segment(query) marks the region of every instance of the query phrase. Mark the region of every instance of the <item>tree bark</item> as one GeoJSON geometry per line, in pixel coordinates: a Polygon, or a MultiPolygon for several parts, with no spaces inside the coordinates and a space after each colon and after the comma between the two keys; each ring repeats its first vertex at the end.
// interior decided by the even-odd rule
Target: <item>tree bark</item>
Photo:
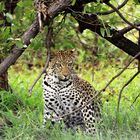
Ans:
{"type": "MultiPolygon", "coordinates": [[[[4,90],[8,91],[9,88],[8,83],[8,72],[6,71],[1,75],[0,76],[0,90],[4,90]]],[[[0,57],[0,64],[3,60],[2,57],[1,59],[0,57]]]]}

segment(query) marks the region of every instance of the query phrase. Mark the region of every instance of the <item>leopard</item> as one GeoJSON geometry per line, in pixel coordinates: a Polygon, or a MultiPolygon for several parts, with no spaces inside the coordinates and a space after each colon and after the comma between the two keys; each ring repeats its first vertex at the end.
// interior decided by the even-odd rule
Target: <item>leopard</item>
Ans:
{"type": "Polygon", "coordinates": [[[45,125],[47,121],[48,120],[52,122],[52,124],[54,124],[59,121],[59,119],[63,120],[64,123],[66,127],[76,131],[80,129],[82,131],[89,134],[95,134],[97,129],[96,130],[96,125],[100,120],[101,116],[100,105],[101,100],[97,97],[91,102],[91,98],[95,96],[96,92],[95,88],[88,82],[79,77],[77,73],[76,74],[74,65],[77,57],[77,54],[75,50],[70,49],[66,50],[56,51],[52,53],[51,54],[49,64],[43,79],[43,89],[44,111],[44,119],[43,124],[45,125]]]}

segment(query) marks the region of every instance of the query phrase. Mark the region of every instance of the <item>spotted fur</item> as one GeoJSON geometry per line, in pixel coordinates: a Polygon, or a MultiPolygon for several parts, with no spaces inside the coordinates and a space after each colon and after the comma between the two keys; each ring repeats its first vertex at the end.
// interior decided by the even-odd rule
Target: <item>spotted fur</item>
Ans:
{"type": "MultiPolygon", "coordinates": [[[[69,51],[60,51],[55,53],[51,55],[51,58],[48,69],[47,68],[47,73],[44,77],[43,83],[44,99],[44,124],[45,124],[47,120],[51,120],[52,122],[56,122],[60,116],[71,112],[78,108],[79,108],[85,105],[95,94],[95,90],[88,82],[83,80],[77,76],[73,68],[73,65],[75,60],[75,56],[76,54],[71,50],[67,50],[69,51]]],[[[95,131],[95,127],[96,121],[97,123],[100,118],[100,110],[97,99],[96,99],[91,103],[90,103],[80,110],[69,115],[63,118],[65,125],[69,128],[75,129],[80,128],[85,131],[89,133],[94,133],[95,131]]]]}

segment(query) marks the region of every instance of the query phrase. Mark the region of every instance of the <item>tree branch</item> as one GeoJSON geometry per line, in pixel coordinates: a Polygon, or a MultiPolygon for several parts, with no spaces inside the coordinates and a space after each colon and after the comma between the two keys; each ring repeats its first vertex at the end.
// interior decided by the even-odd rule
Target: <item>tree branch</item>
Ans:
{"type": "Polygon", "coordinates": [[[137,100],[140,96],[140,92],[135,98],[133,102],[130,107],[132,107],[137,100]]]}
{"type": "MultiPolygon", "coordinates": [[[[0,75],[6,71],[10,66],[16,62],[16,61],[22,54],[29,44],[31,43],[30,40],[36,36],[38,34],[39,30],[39,24],[37,19],[36,19],[31,26],[24,34],[22,37],[21,37],[24,43],[25,47],[21,48],[19,48],[16,46],[14,46],[12,50],[11,51],[11,52],[4,60],[0,65],[0,75]]],[[[45,22],[44,25],[49,24],[50,20],[56,16],[62,11],[66,9],[69,5],[70,4],[70,0],[61,0],[54,2],[48,10],[48,14],[45,22]]]]}
{"type": "MultiPolygon", "coordinates": [[[[113,9],[112,10],[104,12],[98,12],[95,14],[100,15],[107,15],[112,13],[116,11],[113,9]]],[[[124,2],[115,9],[119,9],[118,10],[120,9],[127,4],[128,0],[124,0],[124,2]]]]}
{"type": "MultiPolygon", "coordinates": [[[[133,29],[135,28],[133,26],[129,26],[127,27],[126,27],[118,31],[119,33],[119,34],[123,35],[133,29]]],[[[137,24],[133,24],[136,26],[140,26],[140,23],[135,23],[137,24]]]]}
{"type": "Polygon", "coordinates": [[[24,43],[24,45],[26,45],[24,48],[19,48],[16,46],[12,47],[14,48],[12,49],[10,54],[4,59],[0,65],[0,75],[6,71],[11,65],[15,63],[19,56],[21,56],[21,55],[24,51],[26,48],[26,46],[28,46],[30,43],[31,38],[34,38],[37,34],[39,31],[39,29],[38,20],[36,19],[28,30],[24,33],[22,37],[21,37],[24,43]]]}
{"type": "MultiPolygon", "coordinates": [[[[130,107],[134,106],[133,105],[137,100],[140,96],[140,92],[135,98],[133,102],[130,107]]],[[[140,32],[139,30],[139,33],[138,44],[140,48],[140,32]]],[[[140,61],[138,61],[138,70],[140,73],[140,61]]]]}
{"type": "MultiPolygon", "coordinates": [[[[127,82],[127,84],[126,82],[120,91],[118,99],[117,112],[119,112],[120,105],[121,97],[122,97],[122,93],[125,87],[127,87],[132,81],[140,72],[140,63],[138,59],[138,70],[127,82]]],[[[139,35],[138,44],[140,48],[140,30],[139,32],[139,35]]],[[[136,98],[132,104],[136,101],[135,100],[138,100],[136,99],[140,96],[137,96],[136,98]]]]}
{"type": "MultiPolygon", "coordinates": [[[[76,3],[79,4],[87,4],[93,2],[99,2],[98,0],[77,0],[76,3]]],[[[101,3],[106,3],[110,1],[111,0],[100,0],[100,2],[101,3]]]]}
{"type": "MultiPolygon", "coordinates": [[[[83,9],[84,8],[82,8],[84,4],[87,4],[93,2],[99,2],[97,0],[77,0],[74,6],[71,7],[76,10],[80,9],[81,12],[83,9]]],[[[113,9],[112,10],[104,12],[98,12],[94,14],[101,15],[107,15],[112,13],[116,11],[113,9]]],[[[128,1],[129,0],[124,0],[124,2],[116,8],[119,9],[120,9],[124,6],[125,6],[128,1]]],[[[103,0],[101,1],[100,2],[101,3],[107,3],[111,0],[103,0]]]]}
{"type": "Polygon", "coordinates": [[[50,24],[48,28],[48,31],[46,36],[45,45],[47,49],[47,57],[45,65],[43,69],[40,74],[39,74],[37,78],[34,82],[33,84],[29,89],[29,96],[31,96],[32,92],[32,90],[39,79],[41,78],[42,74],[44,74],[46,72],[47,66],[48,68],[50,58],[51,52],[50,48],[53,46],[53,42],[51,41],[53,41],[52,36],[53,38],[53,33],[52,24],[50,24]]]}
{"type": "Polygon", "coordinates": [[[120,91],[118,99],[117,112],[119,112],[120,104],[121,99],[123,90],[124,90],[124,88],[128,86],[132,81],[140,72],[140,71],[137,71],[127,82],[127,84],[126,82],[120,91]]]}
{"type": "MultiPolygon", "coordinates": [[[[79,23],[79,27],[78,29],[81,33],[86,29],[88,29],[96,33],[113,44],[117,47],[119,48],[128,54],[134,57],[139,51],[140,53],[140,49],[137,44],[136,44],[130,40],[125,37],[118,31],[114,29],[111,29],[111,27],[104,23],[104,25],[100,23],[99,19],[98,19],[97,15],[93,14],[83,14],[81,13],[75,14],[75,12],[73,12],[72,15],[77,21],[79,23]],[[110,31],[110,36],[107,36],[106,32],[104,36],[102,36],[101,32],[101,28],[105,28],[110,31]]],[[[140,60],[140,56],[139,55],[136,59],[140,60]]]]}
{"type": "Polygon", "coordinates": [[[106,3],[107,5],[111,7],[115,12],[116,10],[116,12],[126,23],[139,31],[140,31],[140,27],[139,29],[136,25],[135,27],[135,24],[133,24],[126,19],[119,11],[115,6],[110,3],[106,3]]]}

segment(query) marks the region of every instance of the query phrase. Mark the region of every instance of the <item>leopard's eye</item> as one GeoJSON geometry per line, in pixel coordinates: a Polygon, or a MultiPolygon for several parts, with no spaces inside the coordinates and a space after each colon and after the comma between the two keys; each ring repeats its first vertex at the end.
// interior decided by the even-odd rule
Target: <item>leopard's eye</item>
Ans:
{"type": "Polygon", "coordinates": [[[56,63],[56,67],[61,68],[63,66],[59,63],[56,63]]]}
{"type": "Polygon", "coordinates": [[[68,64],[68,66],[72,66],[73,65],[73,61],[69,61],[68,64]]]}

